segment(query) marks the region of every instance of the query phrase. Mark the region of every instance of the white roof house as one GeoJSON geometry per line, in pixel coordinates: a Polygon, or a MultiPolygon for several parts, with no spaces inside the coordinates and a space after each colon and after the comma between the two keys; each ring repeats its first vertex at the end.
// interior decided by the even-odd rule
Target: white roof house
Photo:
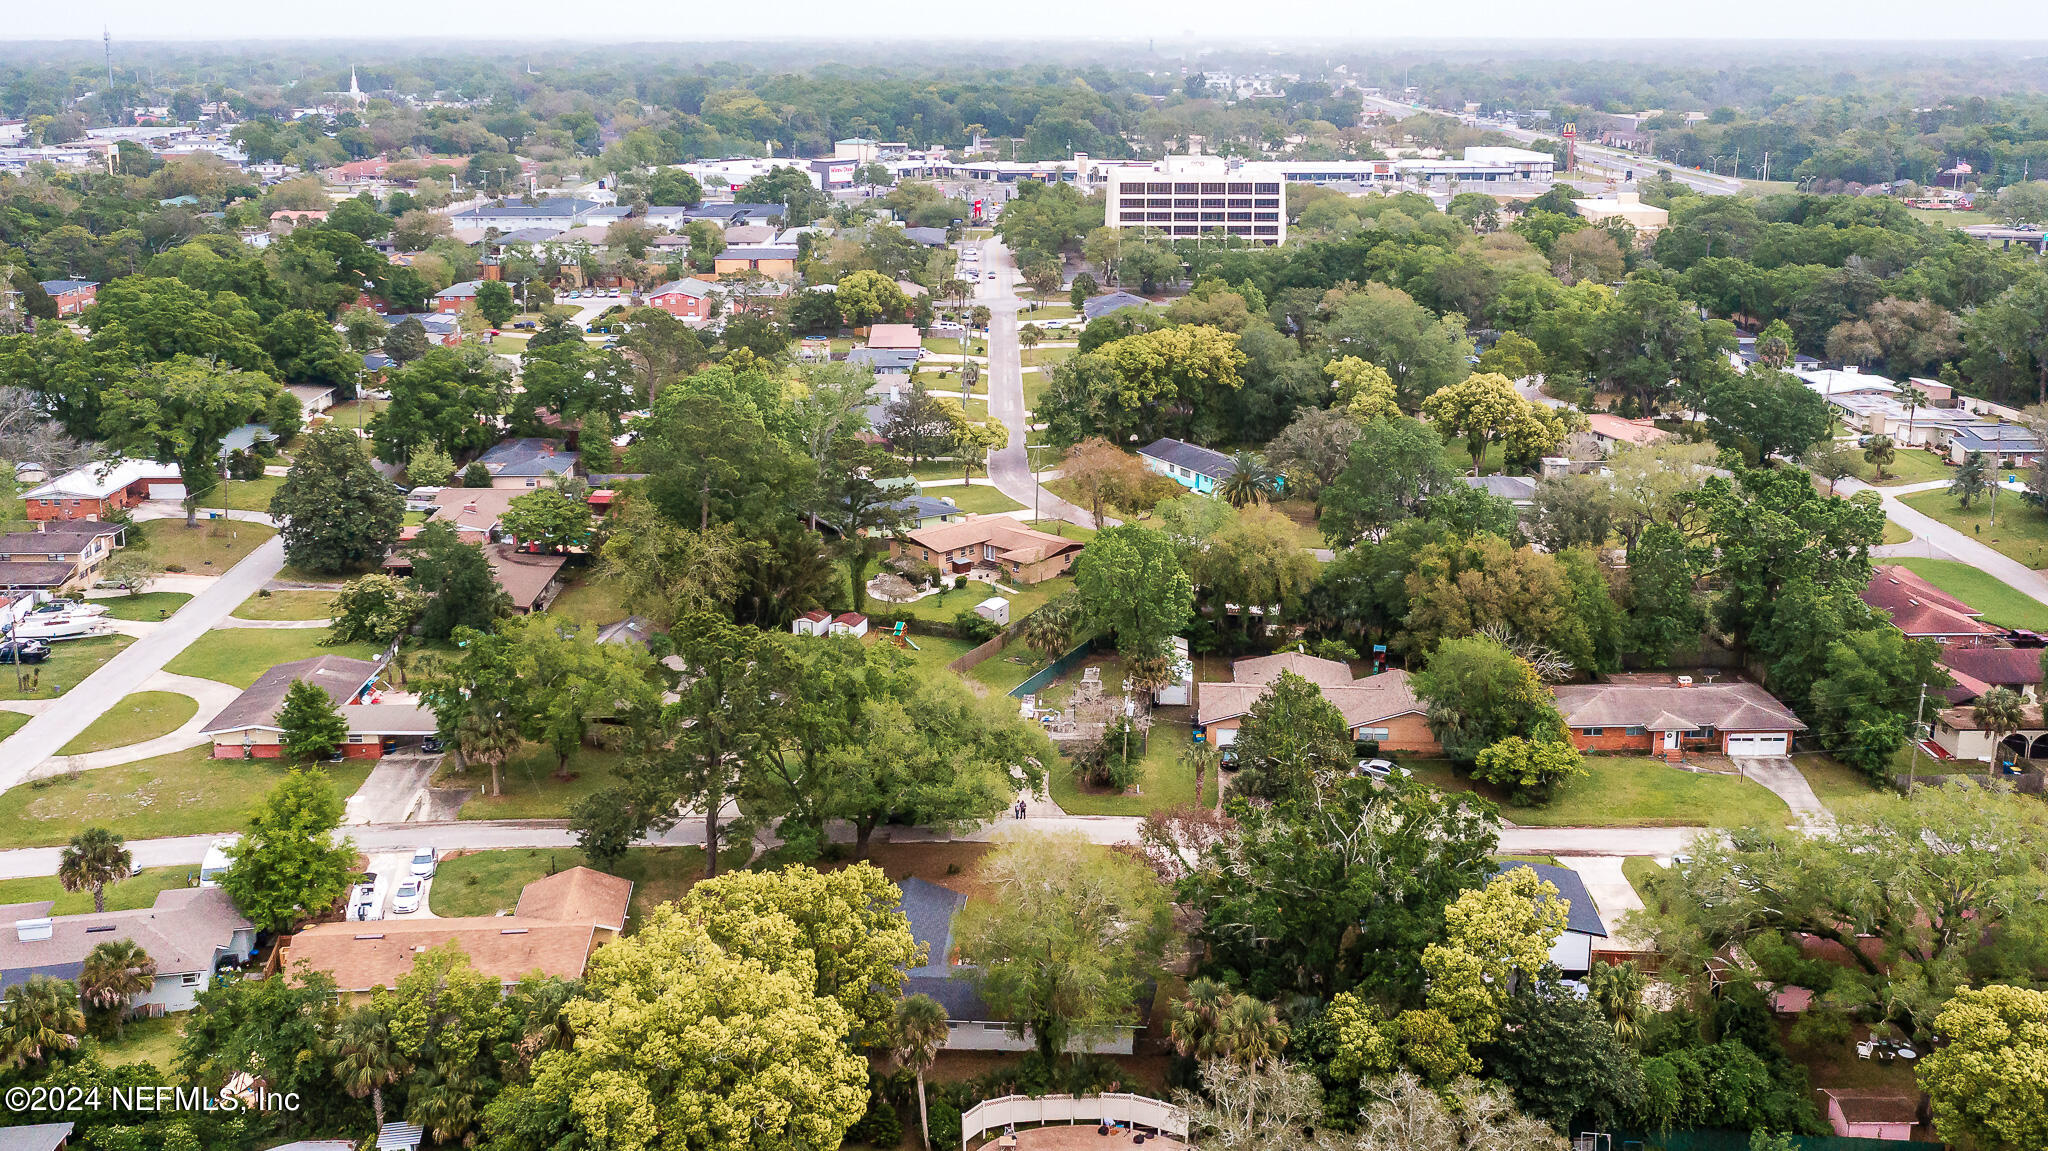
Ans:
{"type": "Polygon", "coordinates": [[[1836,369],[1809,369],[1795,370],[1793,374],[1805,382],[1810,389],[1826,397],[1832,397],[1852,394],[1883,395],[1897,394],[1898,386],[1888,378],[1860,371],[1854,365],[1836,369]]]}
{"type": "Polygon", "coordinates": [[[24,498],[85,498],[102,499],[135,483],[146,481],[177,482],[182,478],[178,464],[129,459],[89,463],[57,477],[25,493],[24,498]]]}

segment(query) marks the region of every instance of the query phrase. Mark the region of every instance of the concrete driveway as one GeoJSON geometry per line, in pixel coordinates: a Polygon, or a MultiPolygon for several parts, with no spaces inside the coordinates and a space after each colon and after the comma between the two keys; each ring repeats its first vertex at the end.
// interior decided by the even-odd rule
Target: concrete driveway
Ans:
{"type": "Polygon", "coordinates": [[[392,754],[381,758],[363,784],[346,802],[345,823],[351,826],[404,823],[413,817],[442,758],[439,754],[392,754]]]}
{"type": "Polygon", "coordinates": [[[1832,824],[1832,816],[1793,761],[1785,757],[1741,757],[1733,761],[1744,776],[1764,786],[1780,797],[1807,828],[1825,827],[1832,824]]]}

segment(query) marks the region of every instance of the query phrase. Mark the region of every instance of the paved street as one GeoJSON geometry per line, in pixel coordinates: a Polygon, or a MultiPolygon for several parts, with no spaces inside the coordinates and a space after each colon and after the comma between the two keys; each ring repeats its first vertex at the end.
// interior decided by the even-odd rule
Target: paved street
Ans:
{"type": "MultiPolygon", "coordinates": [[[[1949,481],[1939,480],[1893,488],[1876,488],[1850,477],[1837,484],[1837,494],[1847,496],[1866,490],[1878,493],[1888,518],[1909,530],[1934,549],[1989,574],[2037,601],[2048,603],[2048,578],[1968,535],[1912,508],[1900,501],[1898,495],[1946,488],[1949,481]]],[[[1905,554],[1928,554],[1924,551],[1909,551],[1905,554]]]]}
{"type": "Polygon", "coordinates": [[[977,302],[990,308],[991,320],[988,341],[990,411],[993,418],[1001,419],[1010,432],[1009,446],[991,456],[987,473],[999,491],[1029,508],[1035,508],[1039,518],[1063,520],[1085,526],[1097,526],[1089,512],[1041,488],[1031,472],[1026,447],[1031,433],[1027,424],[1017,320],[1019,301],[1015,294],[1016,268],[1008,250],[993,237],[983,243],[982,269],[998,273],[993,282],[984,276],[979,282],[977,302]]]}
{"type": "Polygon", "coordinates": [[[61,702],[37,715],[0,745],[0,792],[22,783],[36,766],[55,754],[106,711],[128,695],[139,690],[174,657],[226,617],[281,570],[284,560],[283,539],[274,536],[195,596],[167,620],[127,647],[63,696],[61,702]]]}
{"type": "MultiPolygon", "coordinates": [[[[1666,163],[1651,157],[1594,144],[1581,140],[1576,149],[1582,170],[1611,176],[1618,182],[1630,171],[1640,174],[1646,171],[1669,171],[1674,179],[1706,194],[1726,195],[1739,193],[1744,185],[1742,180],[1666,163]]],[[[1397,117],[1406,117],[1425,111],[1455,118],[1454,114],[1440,109],[1424,109],[1382,97],[1365,97],[1365,104],[1378,107],[1397,117]]],[[[1556,133],[1547,133],[1486,123],[1480,126],[1525,143],[1558,139],[1556,133]]]]}

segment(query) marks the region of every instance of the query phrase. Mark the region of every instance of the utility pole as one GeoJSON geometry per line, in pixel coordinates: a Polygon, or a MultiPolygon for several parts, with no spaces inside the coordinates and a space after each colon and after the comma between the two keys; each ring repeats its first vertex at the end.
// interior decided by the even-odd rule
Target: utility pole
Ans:
{"type": "Polygon", "coordinates": [[[107,76],[107,85],[110,91],[114,82],[113,67],[111,56],[111,45],[110,28],[103,25],[103,39],[107,76]]]}
{"type": "MultiPolygon", "coordinates": [[[[1916,706],[1916,717],[1912,735],[1912,757],[1909,764],[1908,796],[1912,793],[1917,774],[1917,764],[1920,751],[1921,733],[1923,729],[1922,719],[1926,694],[1926,685],[1924,681],[1920,686],[1919,700],[1916,706]]],[[[1994,747],[1994,760],[1997,753],[1994,747]]]]}

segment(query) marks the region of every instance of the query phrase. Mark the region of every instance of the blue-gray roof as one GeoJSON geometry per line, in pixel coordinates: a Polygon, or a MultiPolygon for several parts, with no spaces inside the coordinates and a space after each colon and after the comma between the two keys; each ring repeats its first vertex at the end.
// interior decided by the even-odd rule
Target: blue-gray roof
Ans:
{"type": "Polygon", "coordinates": [[[96,282],[77,280],[51,280],[40,282],[40,285],[47,294],[55,296],[96,286],[96,282]]]}
{"type": "Polygon", "coordinates": [[[2017,425],[2002,425],[1995,427],[1971,428],[1959,428],[1951,436],[1952,441],[1968,450],[1978,450],[1990,452],[2014,452],[2031,453],[2039,450],[2039,444],[2031,432],[2017,425]]]}
{"type": "Polygon", "coordinates": [[[684,208],[683,215],[690,219],[718,219],[730,221],[735,218],[767,217],[782,216],[785,212],[784,205],[734,202],[707,202],[684,208]]]}
{"type": "Polygon", "coordinates": [[[906,237],[918,243],[930,246],[944,246],[947,242],[947,230],[942,228],[908,227],[903,230],[906,237]]]}
{"type": "Polygon", "coordinates": [[[970,981],[953,975],[963,969],[949,964],[952,921],[966,902],[966,895],[912,876],[900,882],[901,904],[914,939],[928,948],[926,965],[908,969],[904,995],[924,994],[941,1003],[951,1020],[988,1021],[993,1015],[970,981]]]}
{"type": "Polygon", "coordinates": [[[488,450],[475,462],[483,464],[492,475],[517,477],[572,473],[579,453],[563,450],[562,441],[537,438],[525,438],[499,443],[488,450]]]}
{"type": "Polygon", "coordinates": [[[0,1151],[53,1151],[66,1145],[66,1141],[73,1133],[75,1123],[69,1122],[42,1124],[17,1125],[0,1128],[0,1151]]]}
{"type": "Polygon", "coordinates": [[[1603,938],[1609,935],[1594,901],[1577,872],[1565,867],[1516,861],[1500,861],[1496,873],[1503,874],[1520,867],[1526,867],[1536,872],[1539,878],[1549,882],[1557,888],[1560,897],[1568,902],[1567,931],[1603,938]]]}
{"type": "Polygon", "coordinates": [[[1230,457],[1217,451],[1170,438],[1162,438],[1139,450],[1141,455],[1164,461],[1218,481],[1234,473],[1235,467],[1230,457]]]}
{"type": "Polygon", "coordinates": [[[893,506],[916,518],[920,525],[927,520],[942,518],[962,514],[958,506],[943,499],[919,495],[900,500],[893,506]]]}
{"type": "Polygon", "coordinates": [[[1536,481],[1528,477],[1495,475],[1480,477],[1461,477],[1462,482],[1469,486],[1481,489],[1495,496],[1512,501],[1533,501],[1536,481]]]}
{"type": "Polygon", "coordinates": [[[532,204],[509,202],[501,206],[483,205],[457,212],[455,216],[470,216],[484,218],[527,218],[582,214],[604,206],[600,202],[573,197],[545,197],[532,204]]]}
{"type": "Polygon", "coordinates": [[[871,371],[909,372],[921,361],[921,349],[903,349],[858,347],[848,351],[846,363],[863,367],[871,371]]]}
{"type": "Polygon", "coordinates": [[[1138,295],[1124,291],[1118,291],[1104,295],[1093,297],[1083,302],[1083,315],[1090,320],[1125,308],[1150,306],[1152,301],[1138,295]]]}

